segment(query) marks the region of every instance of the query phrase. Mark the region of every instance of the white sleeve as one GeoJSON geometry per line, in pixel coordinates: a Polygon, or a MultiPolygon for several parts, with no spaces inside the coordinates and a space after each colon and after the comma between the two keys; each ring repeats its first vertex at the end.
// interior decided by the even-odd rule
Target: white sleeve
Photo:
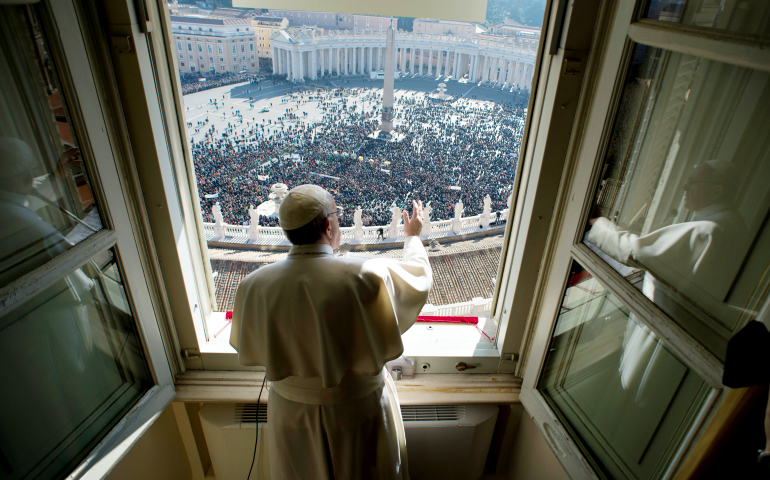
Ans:
{"type": "Polygon", "coordinates": [[[591,229],[586,236],[586,240],[593,244],[610,257],[623,264],[628,265],[629,258],[632,253],[632,242],[638,238],[637,236],[621,230],[613,223],[605,218],[601,217],[596,220],[591,229]]]}
{"type": "Polygon", "coordinates": [[[388,262],[388,267],[391,283],[390,293],[400,330],[402,334],[411,327],[428,299],[432,283],[432,272],[427,253],[419,237],[415,236],[405,238],[403,250],[402,260],[398,261],[388,262]]]}

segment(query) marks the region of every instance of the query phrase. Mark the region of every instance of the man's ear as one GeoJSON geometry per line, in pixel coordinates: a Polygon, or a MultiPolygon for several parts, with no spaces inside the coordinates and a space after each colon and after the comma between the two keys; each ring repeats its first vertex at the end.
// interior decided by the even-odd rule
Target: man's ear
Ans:
{"type": "Polygon", "coordinates": [[[333,235],[331,227],[331,223],[328,217],[327,217],[325,221],[325,227],[324,234],[330,239],[331,239],[333,235]]]}

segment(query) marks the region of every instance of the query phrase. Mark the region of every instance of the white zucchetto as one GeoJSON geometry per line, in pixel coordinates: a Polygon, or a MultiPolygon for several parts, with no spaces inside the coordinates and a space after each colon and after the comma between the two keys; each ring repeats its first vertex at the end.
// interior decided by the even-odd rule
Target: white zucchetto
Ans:
{"type": "Polygon", "coordinates": [[[285,230],[293,230],[301,227],[307,224],[324,211],[327,201],[329,195],[327,191],[317,185],[305,184],[291,189],[283,200],[279,209],[279,219],[281,228],[285,230]]]}

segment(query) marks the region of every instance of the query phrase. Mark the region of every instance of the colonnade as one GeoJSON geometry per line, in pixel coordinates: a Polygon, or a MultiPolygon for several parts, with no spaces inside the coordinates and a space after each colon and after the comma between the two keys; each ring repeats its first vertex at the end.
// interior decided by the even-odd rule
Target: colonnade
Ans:
{"type": "MultiPolygon", "coordinates": [[[[533,51],[524,52],[519,48],[498,47],[503,42],[469,42],[467,37],[450,37],[459,41],[454,45],[446,41],[446,37],[439,37],[443,41],[432,43],[424,41],[428,36],[421,37],[419,42],[405,42],[404,35],[400,33],[401,38],[397,38],[394,58],[395,68],[402,75],[442,76],[457,79],[467,76],[469,83],[484,83],[507,88],[530,89],[534,63],[533,51]]],[[[272,39],[274,73],[287,75],[290,80],[299,81],[306,79],[315,80],[322,76],[337,76],[366,75],[373,71],[384,70],[385,54],[384,37],[380,38],[373,36],[314,36],[303,42],[281,42],[287,38],[276,34],[272,39]],[[360,45],[350,45],[360,39],[360,45]]]]}

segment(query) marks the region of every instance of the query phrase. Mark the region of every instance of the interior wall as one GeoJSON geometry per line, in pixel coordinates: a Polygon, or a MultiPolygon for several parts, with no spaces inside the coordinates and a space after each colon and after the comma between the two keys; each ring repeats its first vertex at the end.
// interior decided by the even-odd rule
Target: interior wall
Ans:
{"type": "Polygon", "coordinates": [[[521,407],[517,412],[521,415],[513,442],[509,460],[509,466],[507,474],[507,480],[568,480],[569,477],[546,442],[530,415],[521,407]]]}
{"type": "Polygon", "coordinates": [[[186,452],[172,408],[170,405],[130,450],[106,478],[110,480],[190,480],[192,475],[186,452]]]}

